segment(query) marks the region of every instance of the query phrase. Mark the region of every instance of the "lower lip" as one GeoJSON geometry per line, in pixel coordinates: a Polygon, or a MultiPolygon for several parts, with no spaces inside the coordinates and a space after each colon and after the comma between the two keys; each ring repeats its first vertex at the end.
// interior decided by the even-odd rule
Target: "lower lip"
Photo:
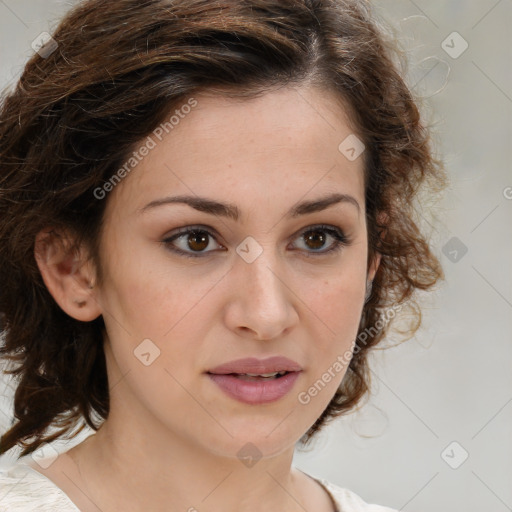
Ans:
{"type": "Polygon", "coordinates": [[[249,381],[243,380],[232,375],[208,374],[209,377],[229,396],[241,402],[251,404],[259,404],[273,402],[285,396],[292,388],[300,373],[299,371],[294,371],[276,379],[249,381]]]}

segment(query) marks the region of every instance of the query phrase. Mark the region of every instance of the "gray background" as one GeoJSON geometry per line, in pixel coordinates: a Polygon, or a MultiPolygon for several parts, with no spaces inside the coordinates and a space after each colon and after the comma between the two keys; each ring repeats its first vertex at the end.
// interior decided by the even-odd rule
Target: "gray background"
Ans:
{"type": "MultiPolygon", "coordinates": [[[[418,213],[425,227],[433,226],[432,243],[444,266],[447,280],[424,299],[424,325],[412,340],[374,354],[372,371],[373,393],[362,409],[333,423],[321,433],[308,451],[297,452],[293,462],[300,468],[357,492],[366,500],[410,512],[431,511],[499,512],[512,510],[512,345],[510,332],[512,325],[512,239],[511,235],[512,191],[511,157],[512,69],[511,40],[512,0],[494,0],[381,0],[373,2],[377,14],[395,29],[411,61],[406,76],[415,93],[424,98],[423,110],[433,127],[438,151],[443,156],[452,183],[438,203],[418,205],[418,213]],[[469,48],[457,56],[466,40],[469,48]]],[[[73,2],[53,0],[0,0],[0,88],[16,80],[32,50],[31,41],[43,31],[52,31],[59,17],[73,2]]],[[[0,409],[0,429],[5,431],[10,424],[12,391],[4,378],[0,409]]],[[[0,466],[10,465],[16,455],[11,452],[0,459],[0,466]]],[[[60,451],[72,447],[58,442],[54,446],[60,451]]]]}

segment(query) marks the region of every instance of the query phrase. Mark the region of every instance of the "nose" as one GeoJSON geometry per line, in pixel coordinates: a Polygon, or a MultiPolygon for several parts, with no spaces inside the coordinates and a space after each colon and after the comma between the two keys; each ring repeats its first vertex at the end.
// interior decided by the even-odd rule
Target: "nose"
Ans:
{"type": "Polygon", "coordinates": [[[260,340],[268,340],[280,338],[297,324],[299,317],[296,307],[299,301],[291,286],[290,277],[278,260],[270,248],[265,248],[254,261],[250,262],[242,257],[237,256],[230,272],[228,285],[230,293],[225,315],[225,320],[228,327],[239,335],[260,340]]]}

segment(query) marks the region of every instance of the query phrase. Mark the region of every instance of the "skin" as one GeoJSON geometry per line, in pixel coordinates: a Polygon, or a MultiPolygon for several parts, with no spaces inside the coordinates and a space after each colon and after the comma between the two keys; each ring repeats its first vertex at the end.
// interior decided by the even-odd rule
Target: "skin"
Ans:
{"type": "Polygon", "coordinates": [[[363,307],[367,280],[372,280],[380,261],[379,255],[368,269],[362,156],[350,162],[337,148],[353,130],[343,109],[330,94],[310,87],[280,89],[247,102],[203,94],[195,96],[198,104],[108,196],[100,250],[106,277],[102,285],[87,286],[95,281],[95,269],[90,263],[84,264],[55,244],[44,242],[44,231],[37,238],[36,257],[45,283],[60,307],[77,320],[89,321],[103,314],[106,327],[104,343],[111,394],[110,415],[96,434],[60,456],[47,470],[37,469],[58,484],[82,510],[249,512],[335,510],[326,492],[319,484],[291,466],[295,444],[326,408],[346,372],[346,364],[306,406],[297,401],[299,392],[307,390],[346,351],[352,349],[363,307]],[[291,392],[276,402],[260,405],[243,404],[227,396],[203,372],[225,362],[252,355],[261,358],[280,354],[299,362],[304,369],[291,392]],[[150,201],[183,193],[236,204],[241,211],[240,221],[200,212],[184,204],[164,205],[138,213],[150,201]],[[361,207],[345,202],[294,219],[285,215],[297,202],[316,199],[334,192],[352,195],[361,207]],[[213,234],[203,246],[187,234],[173,244],[182,250],[203,252],[204,257],[184,258],[161,242],[180,228],[199,224],[213,234]],[[316,245],[301,234],[320,223],[340,228],[351,241],[338,252],[318,254],[336,243],[332,235],[316,245]],[[248,235],[255,239],[264,252],[249,264],[235,250],[248,235]],[[147,337],[160,349],[160,355],[147,367],[133,353],[147,337]],[[248,441],[256,446],[263,457],[251,468],[242,463],[236,454],[248,441]]]}

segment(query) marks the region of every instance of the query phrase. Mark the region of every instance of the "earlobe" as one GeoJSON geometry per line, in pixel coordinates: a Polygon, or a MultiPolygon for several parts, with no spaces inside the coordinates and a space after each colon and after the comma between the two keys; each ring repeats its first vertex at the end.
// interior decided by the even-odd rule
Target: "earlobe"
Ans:
{"type": "Polygon", "coordinates": [[[102,312],[96,296],[93,292],[94,270],[90,264],[86,262],[85,253],[82,249],[78,252],[72,250],[70,237],[66,234],[56,233],[50,229],[45,229],[38,233],[35,240],[34,255],[44,282],[49,292],[62,310],[75,319],[82,321],[91,321],[98,317],[102,312]]]}

